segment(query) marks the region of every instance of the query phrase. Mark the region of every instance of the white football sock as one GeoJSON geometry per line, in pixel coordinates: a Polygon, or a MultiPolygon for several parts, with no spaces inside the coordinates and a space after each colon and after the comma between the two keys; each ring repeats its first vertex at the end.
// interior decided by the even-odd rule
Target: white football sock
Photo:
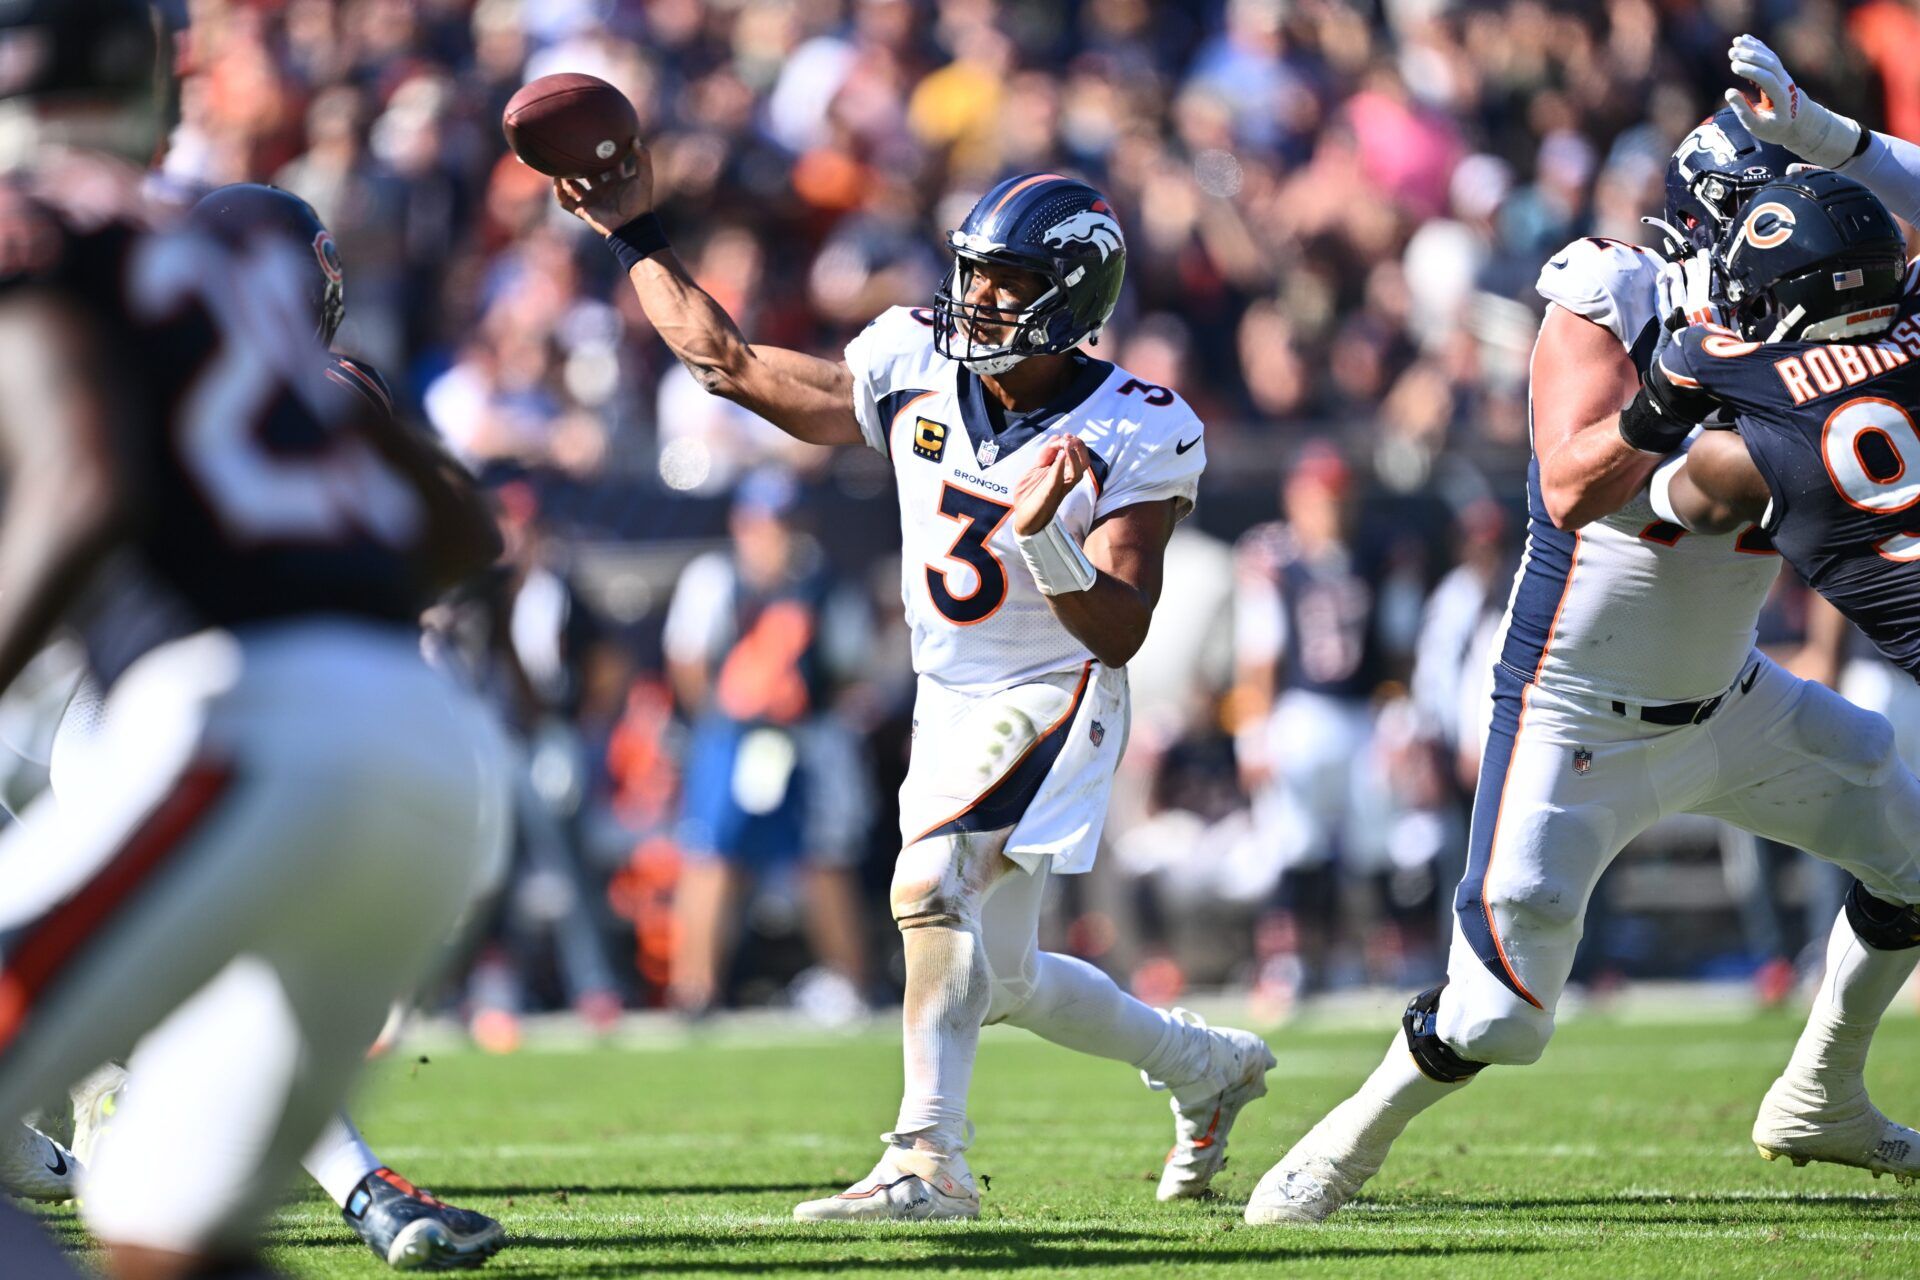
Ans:
{"type": "Polygon", "coordinates": [[[991,980],[977,926],[927,925],[902,929],[907,978],[903,1006],[904,1091],[896,1126],[886,1139],[902,1146],[917,1145],[945,1154],[960,1152],[967,1144],[966,1102],[981,1026],[989,1008],[991,980]]]}
{"type": "Polygon", "coordinates": [[[1210,1079],[1210,1037],[1205,1029],[1188,1024],[1127,994],[1102,970],[1076,957],[1044,952],[1037,956],[1032,995],[1004,1019],[1049,1041],[1086,1054],[1123,1061],[1143,1070],[1151,1079],[1167,1084],[1178,1097],[1183,1088],[1199,1087],[1201,1096],[1181,1101],[1202,1101],[1218,1089],[1210,1079]]]}
{"type": "Polygon", "coordinates": [[[1878,1022],[1920,960],[1920,947],[1881,951],[1863,942],[1854,931],[1843,908],[1836,921],[1827,950],[1825,975],[1786,1072],[1802,1090],[1810,1088],[1830,1099],[1855,1093],[1861,1085],[1866,1057],[1878,1022]]]}
{"type": "Polygon", "coordinates": [[[349,1118],[343,1112],[329,1122],[302,1161],[303,1167],[337,1204],[343,1208],[354,1189],[371,1173],[382,1166],[380,1159],[373,1153],[349,1118]]]}
{"type": "Polygon", "coordinates": [[[1413,1117],[1444,1098],[1464,1088],[1469,1081],[1450,1083],[1437,1082],[1419,1069],[1408,1047],[1403,1028],[1395,1037],[1383,1061],[1356,1092],[1315,1125],[1314,1132],[1322,1142],[1344,1143],[1345,1149],[1322,1152],[1336,1159],[1357,1154],[1376,1160],[1384,1156],[1386,1148],[1399,1137],[1413,1117]]]}

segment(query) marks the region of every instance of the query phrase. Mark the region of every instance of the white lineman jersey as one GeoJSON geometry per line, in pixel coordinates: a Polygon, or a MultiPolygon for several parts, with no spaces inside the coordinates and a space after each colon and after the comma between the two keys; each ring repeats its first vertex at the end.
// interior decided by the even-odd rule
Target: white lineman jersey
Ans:
{"type": "MultiPolygon", "coordinates": [[[[1529,533],[1498,644],[1501,662],[1517,675],[1568,695],[1651,705],[1708,698],[1727,689],[1739,673],[1755,639],[1757,614],[1778,571],[1779,557],[1756,528],[1725,536],[1705,536],[1659,521],[1643,494],[1615,513],[1576,532],[1556,529],[1545,511],[1537,456],[1529,468],[1529,533]]],[[[1606,328],[1630,351],[1655,318],[1660,258],[1648,248],[1591,236],[1571,243],[1543,267],[1536,287],[1549,302],[1606,328]]]]}
{"type": "Polygon", "coordinates": [[[1057,517],[1074,539],[1084,542],[1096,520],[1129,505],[1174,498],[1183,516],[1192,507],[1205,458],[1200,422],[1170,389],[1142,382],[1115,366],[1079,354],[1076,380],[1054,404],[1026,415],[1008,415],[996,433],[979,377],[934,350],[931,311],[894,307],[877,318],[847,348],[858,420],[867,443],[890,459],[896,477],[902,529],[903,595],[915,671],[958,691],[987,692],[1079,667],[1092,655],[1055,617],[1022,560],[1010,522],[1015,487],[1047,439],[1073,434],[1085,442],[1093,459],[1092,473],[1068,495],[1057,517]]]}

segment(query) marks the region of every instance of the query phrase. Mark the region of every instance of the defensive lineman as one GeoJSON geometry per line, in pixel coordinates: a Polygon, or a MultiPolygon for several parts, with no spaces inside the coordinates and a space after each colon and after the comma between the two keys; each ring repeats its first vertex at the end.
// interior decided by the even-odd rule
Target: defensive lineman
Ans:
{"type": "MultiPolygon", "coordinates": [[[[301,1164],[342,1210],[343,1219],[381,1260],[398,1269],[454,1269],[481,1265],[503,1245],[504,1227],[485,1214],[444,1203],[397,1174],[373,1152],[350,1119],[343,1114],[329,1121],[301,1164]]],[[[366,363],[330,350],[346,314],[345,271],[333,237],[311,207],[292,193],[257,184],[234,184],[207,193],[187,215],[191,227],[241,252],[282,247],[299,269],[301,288],[318,346],[313,350],[332,396],[348,399],[347,411],[362,410],[392,421],[394,401],[383,377],[366,363]]],[[[91,745],[105,724],[105,700],[97,683],[83,676],[68,702],[51,745],[49,789],[59,803],[82,806],[104,801],[118,779],[86,768],[91,745]]],[[[106,1122],[123,1100],[124,1071],[109,1066],[91,1076],[75,1097],[74,1149],[80,1161],[90,1161],[106,1122]]],[[[28,1140],[50,1141],[28,1129],[28,1140]]]]}
{"type": "Polygon", "coordinates": [[[1237,1111],[1262,1094],[1273,1057],[1259,1037],[1144,1006],[1083,961],[1037,950],[1037,924],[1047,875],[1085,872],[1095,855],[1112,777],[1129,732],[1125,666],[1144,638],[1160,588],[1165,541],[1193,503],[1205,456],[1200,423],[1177,395],[1077,350],[1098,337],[1118,298],[1126,255],[1120,226],[1098,191],[1056,174],[1010,178],[988,192],[949,239],[956,261],[932,309],[893,308],[869,325],[838,362],[747,343],[724,312],[685,275],[652,212],[650,159],[639,150],[630,176],[592,185],[558,182],[559,199],[607,238],[658,333],[708,390],[746,406],[801,440],[823,445],[869,445],[891,461],[900,495],[905,601],[918,680],[915,749],[901,795],[902,845],[890,897],[905,948],[905,1098],[876,1168],[841,1194],[797,1206],[800,1219],[976,1218],[980,1199],[962,1153],[971,1136],[965,1106],[980,1025],[1003,1020],[1080,1051],[1125,1061],[1172,1094],[1177,1136],[1158,1190],[1161,1199],[1200,1195],[1219,1169],[1237,1111]]]}
{"type": "Polygon", "coordinates": [[[122,1276],[256,1275],[251,1246],[287,1171],[337,1104],[390,1002],[420,978],[490,862],[485,846],[501,832],[494,739],[477,704],[423,665],[413,625],[421,594],[478,568],[499,544],[472,492],[451,486],[432,451],[373,416],[329,413],[297,259],[271,244],[240,248],[151,225],[139,168],[159,139],[155,18],[141,0],[23,0],[0,15],[9,46],[32,50],[4,88],[8,169],[0,190],[0,446],[10,486],[0,537],[0,684],[8,683],[57,623],[74,625],[109,699],[91,764],[115,782],[85,806],[33,807],[0,840],[0,1115],[12,1115],[135,1041],[127,1101],[84,1187],[86,1216],[122,1276]]]}
{"type": "Polygon", "coordinates": [[[1867,1099],[1862,1072],[1871,1030],[1920,955],[1879,922],[1907,920],[1920,897],[1914,779],[1897,763],[1886,721],[1784,671],[1753,649],[1754,622],[1778,563],[1761,529],[1706,537],[1657,518],[1643,491],[1657,458],[1625,444],[1617,429],[1668,314],[1705,314],[1708,252],[1757,189],[1801,161],[1857,168],[1905,210],[1920,206],[1920,165],[1902,165],[1891,141],[1821,109],[1794,86],[1766,46],[1742,36],[1729,53],[1734,71],[1764,91],[1760,109],[1736,94],[1682,143],[1668,169],[1668,221],[1696,252],[1683,269],[1664,273],[1656,254],[1612,240],[1577,240],[1543,268],[1538,288],[1551,303],[1533,354],[1529,541],[1500,638],[1490,726],[1472,818],[1468,870],[1459,888],[1447,982],[1414,998],[1383,1064],[1262,1178],[1245,1212],[1249,1223],[1318,1222],[1344,1205],[1377,1170],[1412,1116],[1462,1088],[1487,1064],[1531,1064],[1545,1049],[1594,883],[1620,849],[1661,816],[1702,812],[1839,863],[1858,877],[1829,947],[1829,968],[1799,1048],[1762,1106],[1753,1137],[1764,1152],[1910,1175],[1920,1172],[1920,1135],[1883,1117],[1867,1099]]]}

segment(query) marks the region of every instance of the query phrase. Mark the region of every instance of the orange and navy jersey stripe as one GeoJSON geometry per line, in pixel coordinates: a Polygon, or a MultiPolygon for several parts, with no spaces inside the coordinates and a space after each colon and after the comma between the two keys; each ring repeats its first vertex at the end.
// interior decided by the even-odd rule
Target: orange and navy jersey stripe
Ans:
{"type": "Polygon", "coordinates": [[[394,398],[389,384],[372,366],[348,356],[334,354],[325,372],[329,381],[353,391],[362,397],[378,411],[390,417],[396,412],[394,398]]]}

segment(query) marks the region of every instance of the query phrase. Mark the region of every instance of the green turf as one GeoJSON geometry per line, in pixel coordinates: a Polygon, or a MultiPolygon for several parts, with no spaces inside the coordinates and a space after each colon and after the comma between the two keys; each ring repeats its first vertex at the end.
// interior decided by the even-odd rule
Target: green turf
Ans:
{"type": "MultiPolygon", "coordinates": [[[[382,1067],[359,1114],[373,1144],[410,1178],[503,1218],[514,1240],[488,1271],[523,1278],[951,1273],[1030,1276],[1569,1275],[1920,1275],[1920,1193],[1852,1170],[1762,1163],[1746,1140],[1754,1106],[1790,1047],[1797,1025],[1786,1016],[1648,1024],[1590,1015],[1567,1026],[1539,1067],[1493,1071],[1412,1128],[1366,1196],[1331,1225],[1315,1229],[1248,1228],[1239,1219],[1242,1199],[1269,1162],[1374,1065],[1386,1031],[1287,1029],[1272,1037],[1280,1060],[1269,1097],[1244,1114],[1214,1201],[1161,1207],[1151,1185],[1171,1130],[1165,1102],[1120,1066],[1087,1060],[1015,1033],[988,1032],[975,1085],[973,1168],[992,1180],[978,1225],[880,1229],[791,1223],[794,1201],[834,1190],[867,1171],[897,1096],[897,1049],[887,1034],[772,1042],[725,1034],[648,1051],[527,1052],[504,1059],[460,1051],[382,1067]]],[[[285,1211],[275,1233],[278,1260],[298,1277],[375,1277],[383,1272],[314,1192],[285,1211]]],[[[1883,1028],[1869,1079],[1878,1102],[1909,1119],[1920,1113],[1920,1021],[1902,1017],[1883,1028]]]]}

